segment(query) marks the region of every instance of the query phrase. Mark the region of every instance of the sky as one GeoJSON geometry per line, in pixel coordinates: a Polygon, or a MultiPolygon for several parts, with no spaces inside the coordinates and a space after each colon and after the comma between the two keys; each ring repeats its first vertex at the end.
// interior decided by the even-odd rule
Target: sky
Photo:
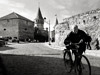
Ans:
{"type": "MultiPolygon", "coordinates": [[[[56,17],[58,18],[58,22],[60,23],[63,22],[63,19],[71,16],[74,15],[88,11],[93,10],[99,8],[100,8],[100,0],[1,0],[0,3],[0,17],[4,16],[13,12],[15,12],[33,21],[35,20],[33,19],[35,19],[37,15],[38,7],[40,7],[42,14],[43,17],[47,17],[46,18],[47,23],[50,19],[50,26],[52,31],[53,29],[54,24],[55,26],[56,17]],[[58,14],[57,15],[57,16],[54,15],[58,14]]],[[[46,22],[45,25],[44,23],[45,28],[49,26],[46,22]]]]}

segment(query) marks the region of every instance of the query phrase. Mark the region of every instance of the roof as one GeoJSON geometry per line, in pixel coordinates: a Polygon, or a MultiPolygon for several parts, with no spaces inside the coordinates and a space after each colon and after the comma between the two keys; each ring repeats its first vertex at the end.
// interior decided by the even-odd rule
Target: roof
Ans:
{"type": "Polygon", "coordinates": [[[55,26],[56,25],[58,24],[58,19],[56,18],[55,26]]]}
{"type": "Polygon", "coordinates": [[[43,19],[40,8],[39,6],[37,15],[36,19],[43,19]]]}
{"type": "Polygon", "coordinates": [[[54,27],[54,29],[57,24],[58,26],[58,19],[56,17],[56,21],[54,27]]]}
{"type": "Polygon", "coordinates": [[[14,12],[13,12],[9,14],[0,18],[0,20],[11,19],[20,19],[27,20],[32,22],[34,21],[31,21],[31,20],[24,17],[14,12]]]}

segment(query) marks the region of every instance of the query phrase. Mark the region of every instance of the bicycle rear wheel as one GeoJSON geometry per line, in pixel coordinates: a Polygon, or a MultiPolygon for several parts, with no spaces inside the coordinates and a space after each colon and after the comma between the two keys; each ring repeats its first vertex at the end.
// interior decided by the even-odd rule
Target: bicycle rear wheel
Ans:
{"type": "Polygon", "coordinates": [[[70,52],[66,51],[65,53],[64,51],[64,57],[63,55],[64,60],[64,64],[66,69],[66,72],[71,72],[72,68],[72,64],[70,52]]]}
{"type": "Polygon", "coordinates": [[[86,56],[82,55],[81,62],[81,66],[80,64],[81,70],[82,71],[80,75],[91,75],[91,68],[90,63],[86,56]]]}

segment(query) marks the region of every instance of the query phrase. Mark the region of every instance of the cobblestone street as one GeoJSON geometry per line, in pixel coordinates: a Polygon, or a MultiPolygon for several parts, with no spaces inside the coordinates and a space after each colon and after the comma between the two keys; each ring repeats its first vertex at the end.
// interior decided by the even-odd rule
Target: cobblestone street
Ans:
{"type": "MultiPolygon", "coordinates": [[[[62,57],[63,55],[61,50],[59,50],[53,49],[49,47],[42,43],[23,43],[19,44],[15,43],[13,44],[11,43],[5,47],[0,48],[1,52],[0,50],[1,56],[7,69],[8,73],[8,75],[73,75],[73,73],[69,74],[67,74],[65,69],[62,57]]],[[[92,75],[100,75],[100,57],[88,56],[87,54],[87,58],[88,57],[92,67],[92,75]]]]}

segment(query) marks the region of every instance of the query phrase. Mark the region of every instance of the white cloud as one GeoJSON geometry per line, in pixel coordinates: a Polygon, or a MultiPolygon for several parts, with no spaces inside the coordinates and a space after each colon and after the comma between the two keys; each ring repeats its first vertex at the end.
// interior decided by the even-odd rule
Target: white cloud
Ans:
{"type": "Polygon", "coordinates": [[[38,2],[40,2],[40,6],[41,10],[43,16],[48,17],[46,18],[51,20],[51,24],[54,25],[55,23],[55,16],[53,15],[57,14],[58,16],[58,21],[61,22],[63,22],[60,20],[64,20],[63,19],[71,16],[77,14],[88,11],[89,10],[95,9],[100,7],[100,0],[37,0],[39,1],[35,0],[1,0],[0,3],[0,15],[4,14],[3,15],[5,14],[3,13],[7,14],[8,12],[8,15],[10,11],[13,12],[13,11],[19,14],[21,14],[21,15],[30,19],[33,20],[36,18],[38,7],[38,2]]]}
{"type": "Polygon", "coordinates": [[[65,9],[65,6],[64,6],[60,4],[58,4],[58,2],[54,0],[49,0],[51,1],[47,3],[53,8],[60,9],[65,9]]]}
{"type": "Polygon", "coordinates": [[[22,8],[26,7],[25,6],[24,4],[20,3],[11,2],[13,3],[9,4],[11,7],[22,8]]]}
{"type": "Polygon", "coordinates": [[[3,6],[8,7],[6,8],[11,7],[20,8],[24,8],[25,6],[25,4],[24,3],[20,3],[9,0],[2,0],[1,2],[0,0],[0,4],[3,6]]]}
{"type": "Polygon", "coordinates": [[[23,3],[21,3],[9,0],[3,0],[1,1],[0,2],[0,7],[1,5],[0,9],[4,9],[2,12],[5,10],[5,12],[9,14],[8,11],[13,12],[15,12],[23,16],[28,18],[29,19],[33,20],[33,16],[35,15],[32,11],[25,8],[25,4],[23,3]]]}
{"type": "Polygon", "coordinates": [[[9,0],[1,0],[0,3],[1,4],[8,4],[9,2],[9,0]]]}
{"type": "Polygon", "coordinates": [[[58,5],[57,8],[62,10],[63,9],[64,11],[65,7],[66,6],[61,5],[58,5]]]}

